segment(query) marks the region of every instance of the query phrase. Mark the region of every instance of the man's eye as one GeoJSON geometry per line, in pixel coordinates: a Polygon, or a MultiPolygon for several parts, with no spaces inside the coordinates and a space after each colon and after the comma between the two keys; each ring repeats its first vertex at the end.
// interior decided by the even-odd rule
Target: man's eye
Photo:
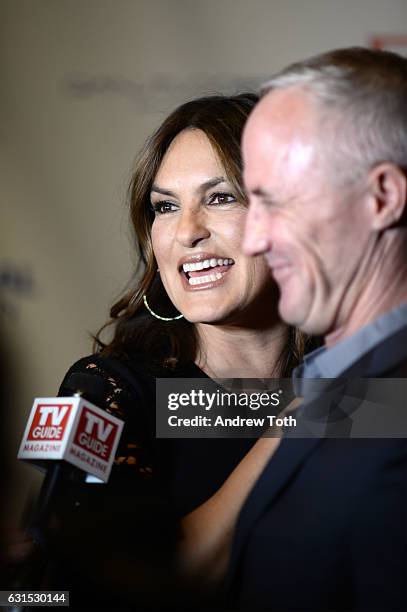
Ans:
{"type": "Polygon", "coordinates": [[[157,215],[160,215],[169,213],[173,212],[177,209],[176,205],[171,202],[165,201],[158,201],[160,202],[152,203],[152,208],[153,212],[157,215]]]}
{"type": "Polygon", "coordinates": [[[218,192],[213,194],[212,194],[209,199],[209,204],[218,205],[222,205],[231,203],[236,202],[236,198],[233,194],[224,192],[218,192]]]}

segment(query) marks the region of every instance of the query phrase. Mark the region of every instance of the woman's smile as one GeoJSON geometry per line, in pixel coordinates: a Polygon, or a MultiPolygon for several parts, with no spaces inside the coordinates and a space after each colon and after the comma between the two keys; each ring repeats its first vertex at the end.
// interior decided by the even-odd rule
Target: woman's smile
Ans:
{"type": "Polygon", "coordinates": [[[232,258],[229,258],[222,255],[211,253],[197,253],[190,257],[184,258],[179,266],[182,282],[185,290],[192,291],[215,288],[223,284],[235,262],[232,258]]]}

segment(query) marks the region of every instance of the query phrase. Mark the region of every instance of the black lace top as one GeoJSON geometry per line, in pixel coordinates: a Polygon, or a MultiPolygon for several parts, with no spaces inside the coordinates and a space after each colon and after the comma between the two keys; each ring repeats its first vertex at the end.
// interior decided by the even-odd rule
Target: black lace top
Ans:
{"type": "MultiPolygon", "coordinates": [[[[60,387],[59,395],[69,395],[81,389],[87,398],[101,408],[123,420],[125,424],[110,479],[114,482],[120,481],[126,487],[146,486],[150,480],[159,481],[171,498],[175,513],[182,516],[205,501],[219,488],[256,440],[250,439],[170,439],[155,440],[155,376],[145,367],[142,355],[135,355],[127,361],[112,357],[103,357],[97,354],[79,360],[68,371],[60,387]]],[[[193,363],[174,372],[172,376],[200,378],[207,376],[193,363]]]]}

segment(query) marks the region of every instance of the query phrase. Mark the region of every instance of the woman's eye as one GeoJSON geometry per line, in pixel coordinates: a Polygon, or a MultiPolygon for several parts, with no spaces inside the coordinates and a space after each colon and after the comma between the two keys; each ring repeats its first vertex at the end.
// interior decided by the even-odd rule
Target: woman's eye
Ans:
{"type": "Polygon", "coordinates": [[[209,204],[220,205],[228,204],[231,203],[236,202],[236,198],[233,194],[229,193],[218,192],[211,195],[209,199],[209,204]]]}
{"type": "Polygon", "coordinates": [[[163,201],[158,201],[160,202],[152,203],[152,209],[155,214],[159,215],[173,212],[177,209],[176,205],[171,202],[163,201]]]}

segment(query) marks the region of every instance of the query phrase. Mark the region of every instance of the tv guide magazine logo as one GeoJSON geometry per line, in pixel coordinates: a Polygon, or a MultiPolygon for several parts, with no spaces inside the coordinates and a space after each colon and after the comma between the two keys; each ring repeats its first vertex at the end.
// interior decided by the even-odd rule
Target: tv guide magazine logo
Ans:
{"type": "Polygon", "coordinates": [[[78,467],[88,473],[106,482],[109,477],[123,426],[123,422],[79,396],[60,398],[37,398],[34,402],[18,454],[18,458],[31,461],[40,467],[44,468],[44,461],[49,459],[66,461],[78,467]]]}
{"type": "Polygon", "coordinates": [[[29,440],[39,440],[43,441],[62,440],[67,424],[69,415],[73,407],[72,405],[62,404],[49,405],[45,404],[39,404],[35,412],[27,438],[29,440]]]}
{"type": "Polygon", "coordinates": [[[87,450],[95,456],[100,457],[107,460],[112,452],[113,444],[117,433],[118,427],[107,419],[97,414],[88,407],[84,407],[81,414],[78,427],[75,433],[74,442],[77,446],[87,450]]]}

